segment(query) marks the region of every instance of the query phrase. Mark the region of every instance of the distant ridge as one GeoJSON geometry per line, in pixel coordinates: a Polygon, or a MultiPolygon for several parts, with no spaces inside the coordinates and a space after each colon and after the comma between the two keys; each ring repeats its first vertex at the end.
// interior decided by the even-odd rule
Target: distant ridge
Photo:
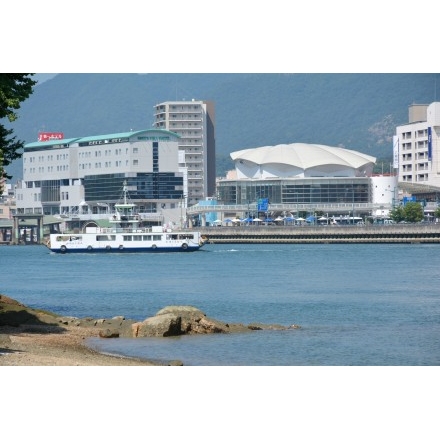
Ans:
{"type": "MultiPolygon", "coordinates": [[[[215,102],[216,127],[217,175],[224,176],[224,170],[233,167],[228,154],[234,150],[284,143],[303,142],[345,147],[380,158],[391,158],[392,138],[396,126],[408,121],[408,106],[413,103],[431,103],[435,98],[436,74],[255,74],[251,73],[233,74],[190,74],[168,73],[161,74],[77,73],[60,73],[36,86],[34,93],[22,106],[18,113],[20,118],[11,125],[17,138],[27,143],[36,141],[39,131],[63,132],[66,137],[77,137],[146,129],[152,127],[155,104],[170,100],[211,100],[215,102]]],[[[22,177],[22,164],[20,159],[7,168],[14,177],[14,181],[22,177]]]]}

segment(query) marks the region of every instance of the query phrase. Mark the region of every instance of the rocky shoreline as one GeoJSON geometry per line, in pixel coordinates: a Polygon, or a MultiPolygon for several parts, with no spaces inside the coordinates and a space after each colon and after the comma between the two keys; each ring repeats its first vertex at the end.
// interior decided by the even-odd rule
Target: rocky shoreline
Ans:
{"type": "Polygon", "coordinates": [[[209,317],[197,308],[190,306],[169,306],[162,309],[154,316],[139,322],[120,316],[107,319],[64,317],[46,311],[30,308],[7,296],[0,294],[0,366],[143,366],[184,365],[180,360],[161,363],[156,361],[123,357],[99,353],[85,346],[86,339],[93,337],[110,338],[121,337],[125,338],[140,337],[167,337],[188,334],[229,333],[262,330],[287,330],[301,328],[297,325],[285,326],[274,324],[235,324],[225,323],[209,317]]]}

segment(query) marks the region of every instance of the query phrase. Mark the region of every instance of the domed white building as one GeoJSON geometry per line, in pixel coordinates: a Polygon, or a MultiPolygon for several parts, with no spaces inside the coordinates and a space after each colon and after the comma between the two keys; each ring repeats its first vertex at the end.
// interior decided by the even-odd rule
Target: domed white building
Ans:
{"type": "Polygon", "coordinates": [[[377,158],[353,150],[316,144],[292,143],[241,150],[230,153],[235,165],[235,171],[229,173],[227,178],[217,180],[217,202],[225,206],[236,206],[238,211],[259,216],[263,200],[268,207],[267,210],[273,213],[286,212],[322,212],[344,215],[372,215],[376,210],[392,203],[396,177],[391,175],[383,176],[373,176],[373,168],[377,158]]]}
{"type": "Polygon", "coordinates": [[[234,161],[238,179],[297,178],[330,177],[363,177],[371,175],[376,158],[356,151],[316,144],[294,143],[241,150],[231,153],[231,157],[234,161]]]}

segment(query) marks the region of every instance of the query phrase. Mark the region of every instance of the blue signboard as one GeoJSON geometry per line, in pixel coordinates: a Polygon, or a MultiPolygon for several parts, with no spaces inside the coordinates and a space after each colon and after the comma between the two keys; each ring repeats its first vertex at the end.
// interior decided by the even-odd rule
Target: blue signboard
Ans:
{"type": "Polygon", "coordinates": [[[258,204],[257,209],[258,207],[258,212],[265,212],[268,210],[269,200],[268,198],[263,198],[265,199],[258,199],[258,204]]]}
{"type": "Polygon", "coordinates": [[[403,204],[405,207],[406,203],[410,202],[414,202],[416,201],[416,197],[414,196],[410,196],[412,197],[403,197],[402,202],[403,200],[403,204]]]}

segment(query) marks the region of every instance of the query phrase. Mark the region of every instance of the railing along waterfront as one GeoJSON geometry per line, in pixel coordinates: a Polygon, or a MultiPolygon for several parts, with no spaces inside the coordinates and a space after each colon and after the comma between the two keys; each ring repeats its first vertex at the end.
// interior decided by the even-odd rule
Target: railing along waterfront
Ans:
{"type": "MultiPolygon", "coordinates": [[[[320,212],[343,213],[352,212],[353,210],[356,212],[369,212],[387,209],[387,210],[392,209],[391,204],[361,203],[352,203],[348,202],[346,203],[293,204],[269,204],[268,211],[307,212],[320,212]]],[[[194,205],[187,208],[187,214],[191,215],[211,212],[244,213],[251,211],[256,212],[257,208],[255,202],[249,204],[227,205],[194,205]]]]}
{"type": "Polygon", "coordinates": [[[210,243],[331,243],[440,243],[440,223],[430,224],[402,224],[380,225],[344,225],[296,226],[237,226],[215,227],[202,227],[194,228],[207,237],[210,243]]]}

